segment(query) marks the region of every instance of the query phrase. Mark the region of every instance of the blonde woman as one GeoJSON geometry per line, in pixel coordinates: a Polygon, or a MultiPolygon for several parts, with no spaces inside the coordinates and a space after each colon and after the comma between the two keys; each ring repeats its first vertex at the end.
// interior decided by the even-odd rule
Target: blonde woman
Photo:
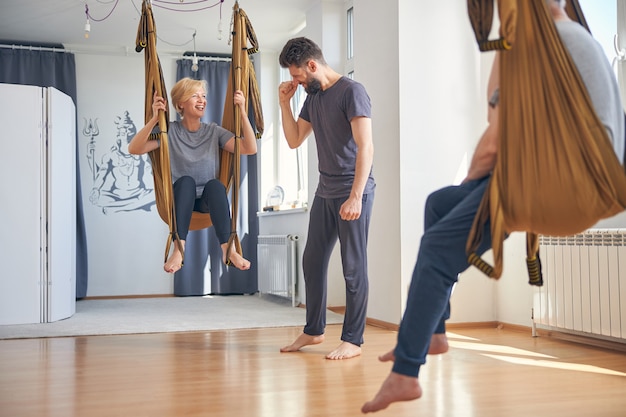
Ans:
{"type": "MultiPolygon", "coordinates": [[[[181,121],[173,121],[169,123],[168,139],[172,177],[177,228],[183,251],[193,211],[210,213],[215,231],[222,248],[223,261],[243,270],[250,269],[250,262],[237,253],[234,247],[227,254],[231,222],[229,205],[225,187],[218,179],[220,148],[233,153],[235,140],[234,134],[213,122],[207,123],[201,122],[206,106],[207,85],[205,81],[183,78],[176,83],[170,93],[172,105],[181,118],[181,121]]],[[[150,133],[157,127],[159,111],[166,111],[167,100],[155,94],[152,106],[153,116],[129,143],[129,153],[139,155],[152,151],[160,146],[160,140],[149,140],[150,133]]],[[[243,156],[257,153],[256,137],[247,115],[245,97],[239,90],[234,93],[234,103],[240,108],[243,130],[243,137],[240,144],[240,151],[243,156]]],[[[174,273],[182,267],[183,254],[179,249],[177,244],[163,266],[167,273],[174,273]]]]}

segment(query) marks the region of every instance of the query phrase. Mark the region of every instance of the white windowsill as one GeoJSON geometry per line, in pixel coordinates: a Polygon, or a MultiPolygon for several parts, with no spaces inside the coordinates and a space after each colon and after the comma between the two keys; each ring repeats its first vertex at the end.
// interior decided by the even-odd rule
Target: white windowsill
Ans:
{"type": "Polygon", "coordinates": [[[294,214],[299,213],[303,213],[307,211],[307,207],[299,207],[297,208],[287,208],[271,211],[267,211],[257,212],[257,217],[273,216],[282,215],[294,214]]]}

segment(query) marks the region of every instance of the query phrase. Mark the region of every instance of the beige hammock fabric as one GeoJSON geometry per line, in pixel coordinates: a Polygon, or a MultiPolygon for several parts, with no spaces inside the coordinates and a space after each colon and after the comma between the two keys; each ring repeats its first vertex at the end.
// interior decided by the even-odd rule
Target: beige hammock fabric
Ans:
{"type": "MultiPolygon", "coordinates": [[[[226,95],[222,126],[236,134],[235,154],[222,150],[220,154],[220,169],[219,180],[229,189],[233,184],[232,207],[231,236],[228,249],[234,244],[241,255],[242,251],[236,231],[236,225],[238,209],[239,181],[239,165],[240,155],[239,140],[241,136],[241,120],[239,108],[234,105],[233,96],[236,89],[242,90],[246,98],[253,106],[256,127],[259,138],[263,130],[263,120],[259,94],[254,71],[248,57],[245,34],[253,40],[254,52],[258,51],[258,46],[254,32],[246,15],[239,9],[237,1],[233,9],[233,46],[231,74],[226,95]]],[[[160,133],[151,135],[150,139],[162,141],[160,147],[149,153],[152,164],[157,210],[161,218],[169,227],[170,231],[165,250],[166,260],[173,243],[177,244],[182,252],[176,226],[168,142],[169,110],[159,113],[159,127],[160,133]]],[[[167,90],[163,79],[162,70],[156,49],[156,28],[149,0],[143,0],[141,17],[136,38],[136,51],[140,52],[145,48],[145,123],[151,118],[153,96],[155,92],[162,97],[167,97],[167,90]]],[[[189,230],[198,230],[212,226],[210,214],[193,211],[189,230]]]]}
{"type": "MultiPolygon", "coordinates": [[[[500,35],[511,48],[500,53],[500,130],[497,162],[471,231],[467,245],[468,260],[491,278],[499,278],[502,272],[503,244],[506,235],[515,231],[527,232],[527,261],[531,285],[542,285],[541,270],[538,254],[538,234],[564,236],[580,233],[599,221],[623,211],[626,206],[626,174],[614,152],[606,131],[595,112],[580,75],[562,43],[544,0],[497,0],[501,21],[507,23],[500,28],[500,35]],[[494,266],[489,265],[474,253],[482,238],[481,232],[488,219],[491,229],[494,266]]],[[[484,17],[471,11],[488,12],[489,7],[479,8],[476,4],[492,3],[492,0],[470,0],[473,6],[468,8],[478,43],[484,42],[489,31],[485,26],[484,17]]],[[[573,3],[581,17],[580,8],[575,0],[567,0],[573,3]]],[[[580,21],[580,16],[571,16],[580,21]]]]}

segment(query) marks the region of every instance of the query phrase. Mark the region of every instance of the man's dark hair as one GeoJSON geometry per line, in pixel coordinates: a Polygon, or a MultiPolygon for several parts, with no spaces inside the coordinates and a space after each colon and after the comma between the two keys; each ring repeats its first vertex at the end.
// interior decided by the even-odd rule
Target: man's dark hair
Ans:
{"type": "Polygon", "coordinates": [[[286,43],[279,57],[279,63],[281,67],[286,68],[293,65],[299,68],[306,65],[308,61],[312,59],[323,65],[327,65],[322,52],[318,45],[310,39],[303,37],[298,37],[290,40],[286,43]]]}

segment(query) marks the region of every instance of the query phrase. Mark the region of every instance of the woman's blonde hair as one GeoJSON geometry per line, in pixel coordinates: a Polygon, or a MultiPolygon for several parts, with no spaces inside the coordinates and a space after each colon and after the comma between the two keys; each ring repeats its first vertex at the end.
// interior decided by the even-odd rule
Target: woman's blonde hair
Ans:
{"type": "Polygon", "coordinates": [[[207,84],[205,80],[195,80],[187,77],[179,80],[173,87],[170,93],[172,104],[176,112],[182,116],[182,108],[180,104],[188,100],[201,88],[207,94],[207,84]]]}

